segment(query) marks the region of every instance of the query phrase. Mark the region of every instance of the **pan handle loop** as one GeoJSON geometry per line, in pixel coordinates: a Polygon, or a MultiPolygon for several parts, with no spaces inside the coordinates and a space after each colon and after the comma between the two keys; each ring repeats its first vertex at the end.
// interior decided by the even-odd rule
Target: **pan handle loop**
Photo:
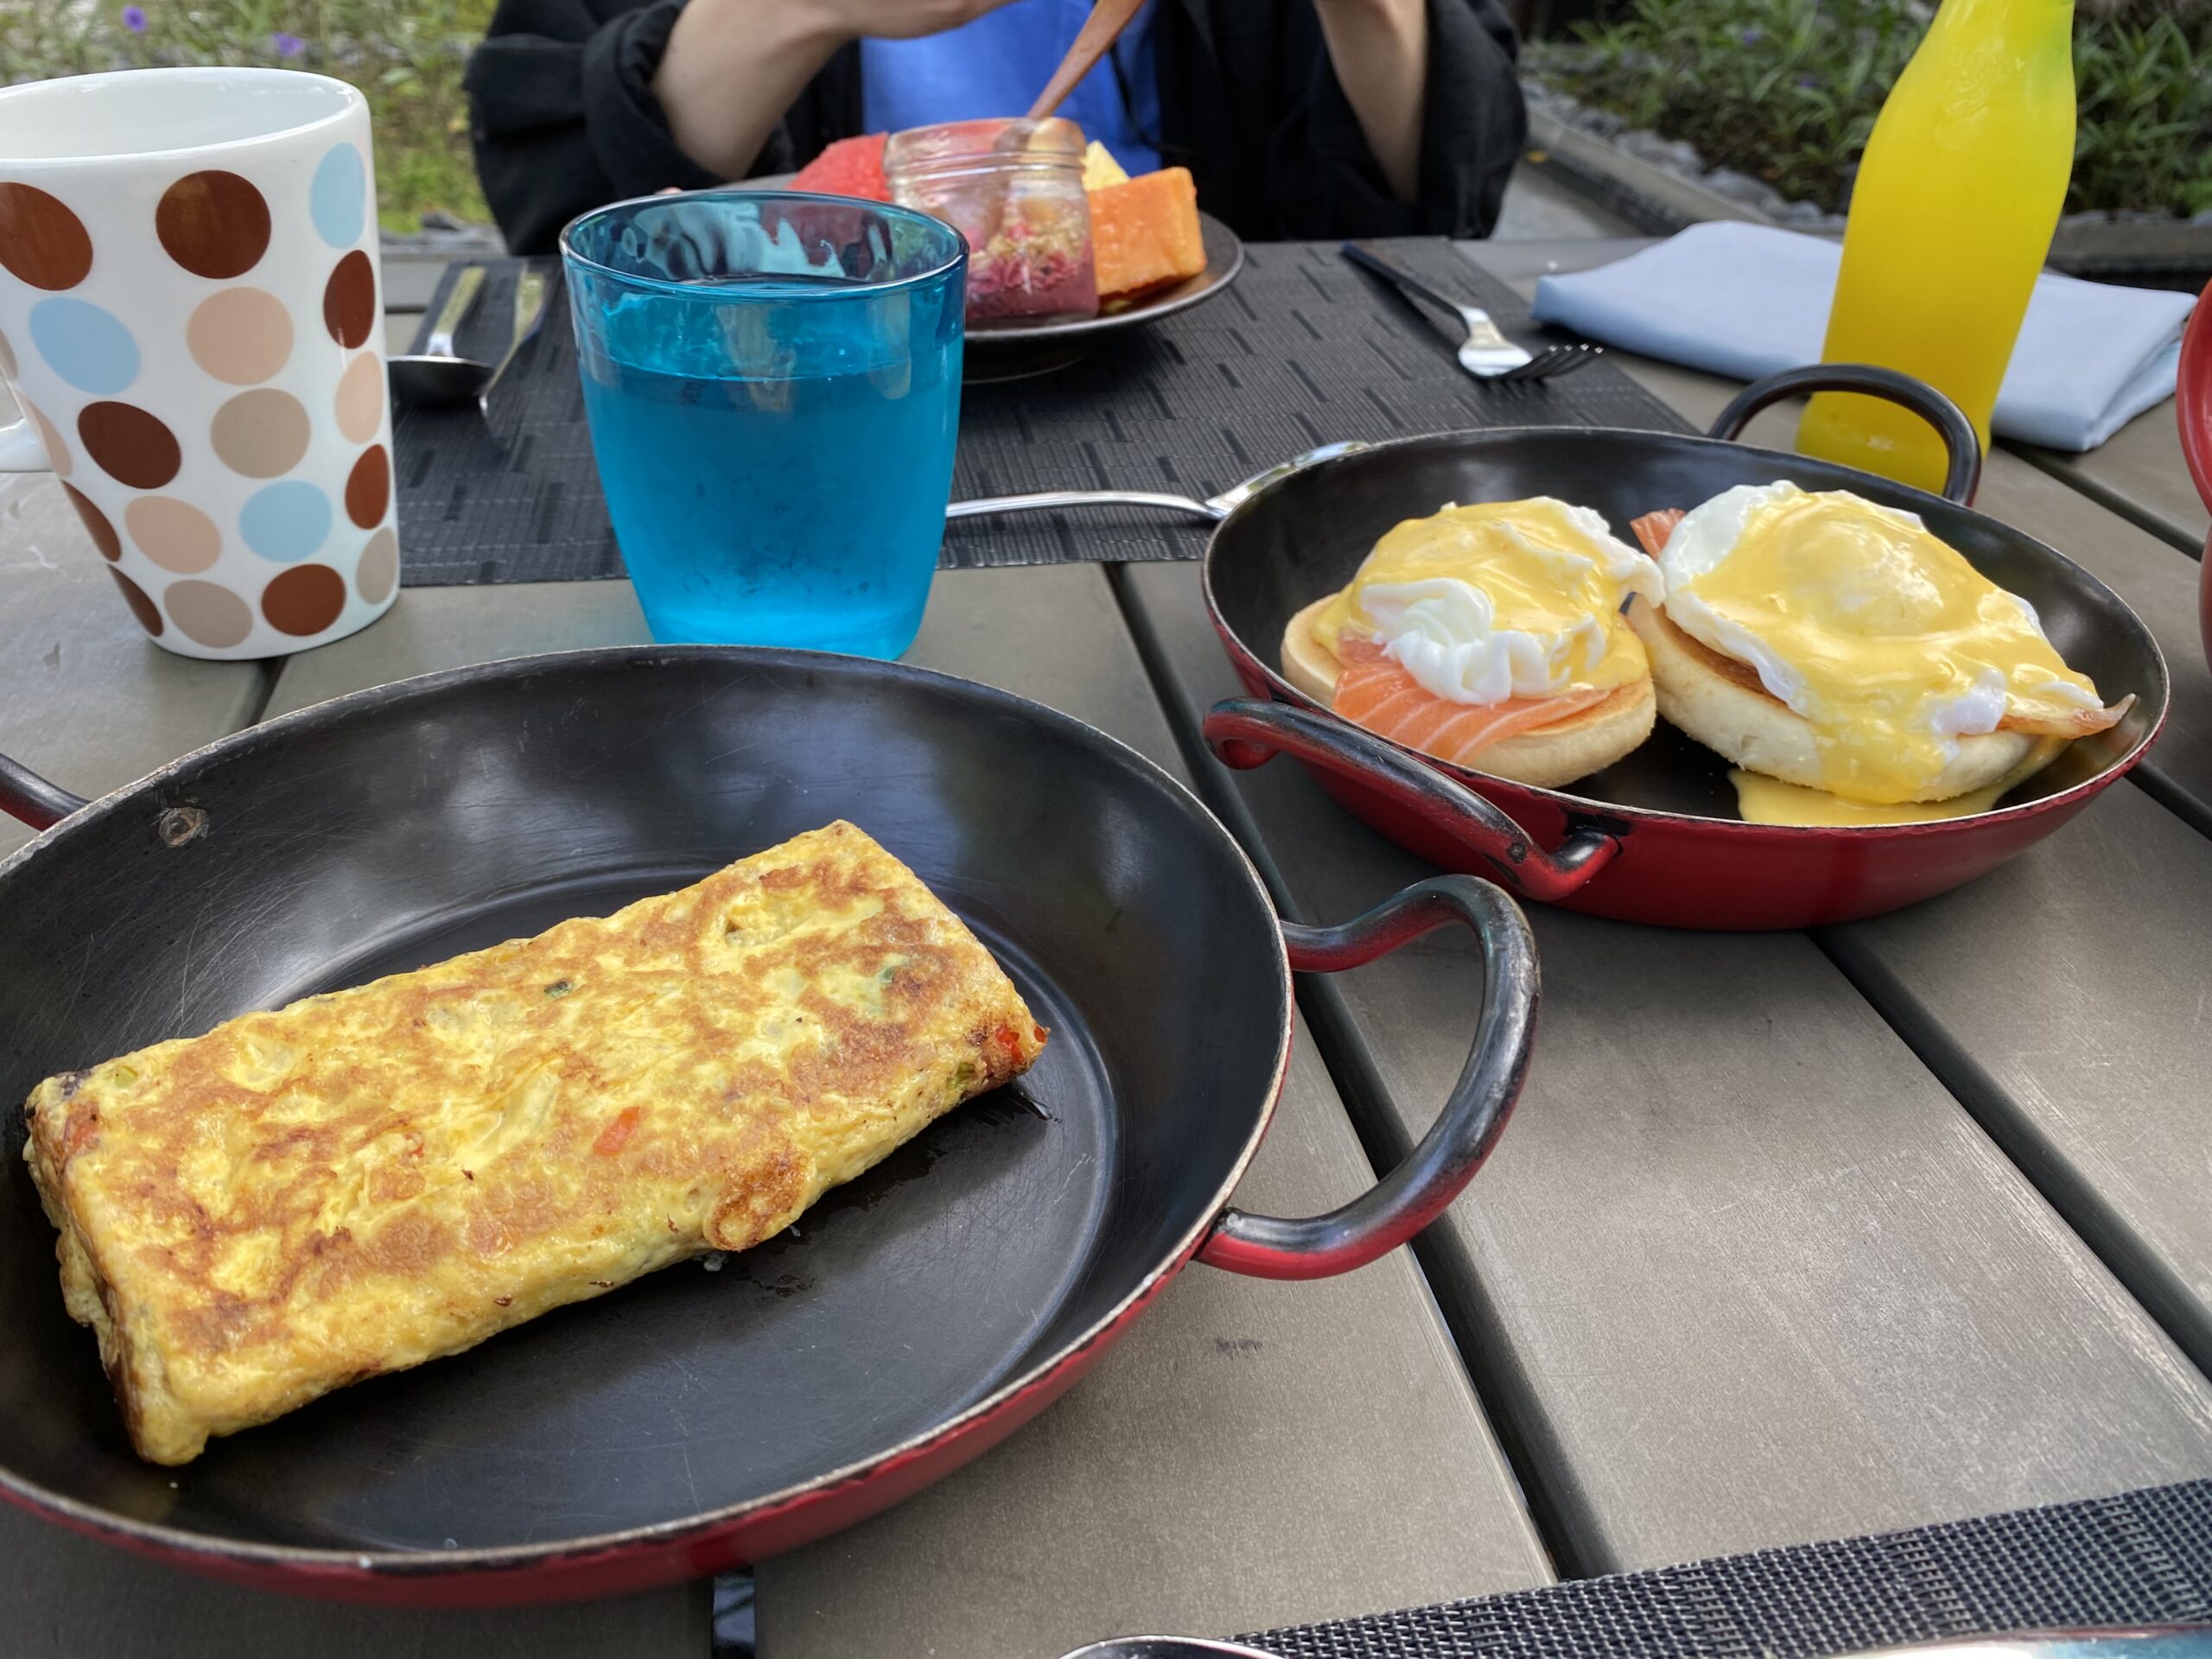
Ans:
{"type": "Polygon", "coordinates": [[[1225,516],[1228,510],[1217,503],[1171,494],[1147,492],[1103,490],[1072,490],[961,500],[949,503],[945,515],[948,520],[1029,512],[1090,506],[1120,505],[1156,509],[1215,523],[1225,516]]]}
{"type": "Polygon", "coordinates": [[[1786,397],[1826,391],[1845,391],[1872,396],[1901,405],[1927,421],[1943,439],[1948,455],[1947,473],[1942,493],[1947,499],[1961,505],[1970,505],[1978,488],[1983,459],[1976,429],[1956,404],[1942,391],[1910,375],[1876,365],[1859,364],[1819,364],[1780,372],[1748,385],[1718,416],[1707,435],[1732,442],[1759,410],[1786,397]]]}
{"type": "Polygon", "coordinates": [[[1522,898],[1556,902],[1586,885],[1622,849],[1618,836],[1591,826],[1573,830],[1553,853],[1546,853],[1499,807],[1395,745],[1339,720],[1291,705],[1259,699],[1231,699],[1216,705],[1205,720],[1204,734],[1219,759],[1240,771],[1256,767],[1280,753],[1356,779],[1389,795],[1395,802],[1450,836],[1491,864],[1498,880],[1522,898]]]}
{"type": "Polygon", "coordinates": [[[1444,875],[1417,882],[1355,920],[1331,928],[1281,924],[1292,967],[1325,973],[1356,967],[1395,950],[1447,922],[1459,922],[1477,932],[1484,951],[1484,990],[1475,1039],[1465,1065],[1433,1125],[1402,1161],[1362,1196],[1324,1216],[1289,1220],[1225,1209],[1198,1255],[1217,1268],[1274,1279],[1313,1279],[1348,1272],[1374,1261],[1419,1233],[1457,1197],[1487,1159],[1519,1096],[1531,1056],[1540,995],[1536,953],[1529,923],[1511,899],[1493,884],[1466,875],[1444,875]]]}
{"type": "Polygon", "coordinates": [[[0,754],[0,810],[40,832],[86,805],[86,799],[57,786],[4,754],[0,754]]]}

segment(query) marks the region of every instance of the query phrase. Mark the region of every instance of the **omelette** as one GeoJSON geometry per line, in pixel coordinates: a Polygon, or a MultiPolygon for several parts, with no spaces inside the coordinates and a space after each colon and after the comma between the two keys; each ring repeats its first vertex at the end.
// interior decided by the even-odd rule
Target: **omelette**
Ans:
{"type": "Polygon", "coordinates": [[[738,861],[688,888],[355,988],[316,996],[43,1081],[29,1098],[27,1162],[54,1224],[67,1311],[93,1329],[135,1448],[152,1463],[183,1465],[218,1436],[268,1421],[337,1388],[465,1350],[502,1330],[702,1252],[742,1250],[783,1230],[827,1189],[859,1175],[946,1111],[1026,1071],[1047,1038],[988,950],[906,867],[857,828],[838,822],[738,861]]]}

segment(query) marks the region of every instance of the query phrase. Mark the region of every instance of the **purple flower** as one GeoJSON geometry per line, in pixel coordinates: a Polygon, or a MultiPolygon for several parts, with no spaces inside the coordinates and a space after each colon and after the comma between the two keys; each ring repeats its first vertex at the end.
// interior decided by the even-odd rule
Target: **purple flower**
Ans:
{"type": "Polygon", "coordinates": [[[1799,88],[1809,90],[1815,88],[1817,85],[1816,78],[1812,74],[1808,73],[1799,74],[1796,79],[1796,84],[1799,88]]]}
{"type": "Polygon", "coordinates": [[[1739,32],[1739,43],[1747,47],[1757,45],[1764,39],[1764,31],[1756,27],[1746,27],[1739,32]]]}
{"type": "Polygon", "coordinates": [[[283,32],[276,32],[271,35],[270,44],[275,52],[281,57],[287,60],[298,60],[305,52],[305,43],[300,37],[283,32]]]}
{"type": "Polygon", "coordinates": [[[132,34],[144,34],[149,27],[146,12],[139,5],[132,4],[124,8],[121,16],[124,27],[132,34]]]}

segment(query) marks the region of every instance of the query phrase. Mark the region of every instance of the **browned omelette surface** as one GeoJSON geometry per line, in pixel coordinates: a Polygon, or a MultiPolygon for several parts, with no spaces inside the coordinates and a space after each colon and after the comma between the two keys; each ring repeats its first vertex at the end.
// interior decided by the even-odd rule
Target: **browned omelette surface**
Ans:
{"type": "Polygon", "coordinates": [[[335,1388],[467,1348],[500,1330],[706,1249],[742,1249],[782,1230],[827,1188],[859,1174],[945,1110],[1027,1070],[1046,1036],[985,947],[901,864],[858,829],[839,822],[730,866],[693,887],[418,970],[260,1014],[42,1083],[29,1098],[28,1160],[59,1240],[68,1310],[93,1328],[137,1451],[156,1463],[188,1462],[213,1436],[264,1422],[335,1388]]]}

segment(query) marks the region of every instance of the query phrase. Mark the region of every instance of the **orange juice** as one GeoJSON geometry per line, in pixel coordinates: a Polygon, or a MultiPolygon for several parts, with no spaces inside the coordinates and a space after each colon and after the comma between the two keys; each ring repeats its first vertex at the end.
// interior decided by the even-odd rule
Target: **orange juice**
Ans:
{"type": "MultiPolygon", "coordinates": [[[[1849,213],[1838,288],[1826,335],[1824,361],[1876,363],[1920,377],[1948,394],[1973,421],[1986,451],[1995,397],[2062,208],[2074,154],[2075,110],[2071,55],[2073,0],[1943,0],[1934,23],[1886,99],[1865,152],[1849,213]]],[[[1945,471],[1942,440],[1919,418],[1890,403],[1853,394],[1827,393],[1814,397],[1797,435],[1800,452],[1859,467],[1934,492],[1945,471]]]]}

